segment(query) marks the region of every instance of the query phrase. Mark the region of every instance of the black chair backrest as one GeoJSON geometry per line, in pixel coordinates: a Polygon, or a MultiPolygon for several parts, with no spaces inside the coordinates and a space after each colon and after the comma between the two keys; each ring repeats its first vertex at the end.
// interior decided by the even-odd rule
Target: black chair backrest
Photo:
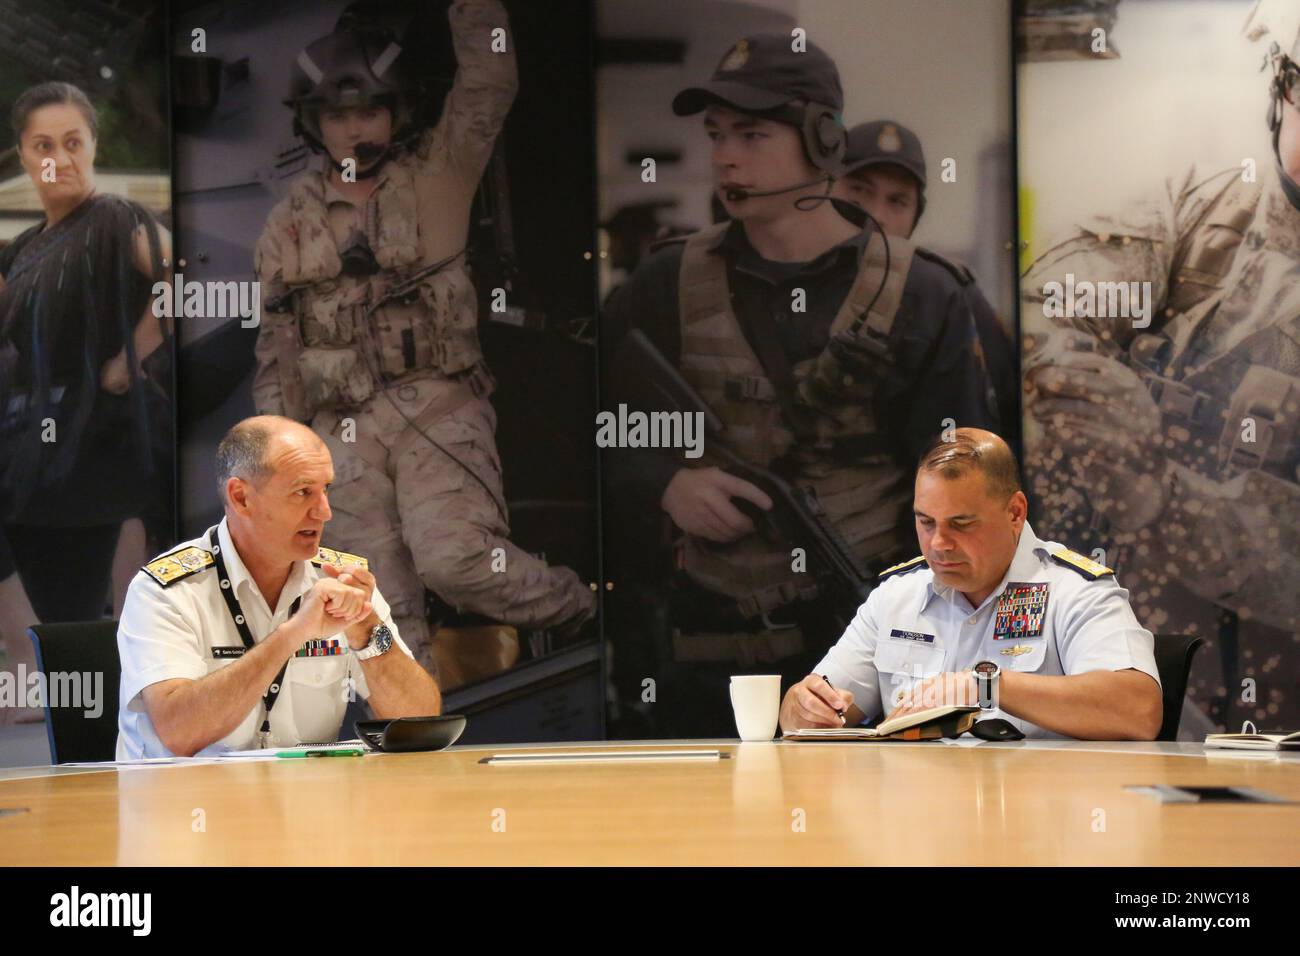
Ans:
{"type": "Polygon", "coordinates": [[[121,669],[116,639],[117,621],[102,621],[35,625],[27,630],[35,649],[37,665],[46,678],[44,706],[52,763],[113,760],[116,754],[121,669]]]}
{"type": "Polygon", "coordinates": [[[1184,698],[1194,655],[1204,642],[1203,638],[1194,635],[1158,634],[1154,636],[1154,655],[1161,680],[1163,703],[1163,722],[1156,740],[1165,741],[1176,741],[1184,698]]]}

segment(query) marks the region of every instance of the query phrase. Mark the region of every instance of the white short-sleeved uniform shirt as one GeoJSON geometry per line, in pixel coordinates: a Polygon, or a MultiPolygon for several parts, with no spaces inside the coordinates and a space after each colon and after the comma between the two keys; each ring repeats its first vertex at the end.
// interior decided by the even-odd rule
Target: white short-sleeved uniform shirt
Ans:
{"type": "MultiPolygon", "coordinates": [[[[1003,670],[1058,676],[1101,670],[1137,669],[1159,683],[1152,634],[1140,625],[1128,602],[1128,592],[1117,583],[1112,572],[1057,544],[1040,540],[1026,522],[1005,578],[977,609],[958,590],[936,583],[932,572],[922,557],[890,570],[861,607],[840,639],[827,653],[815,671],[853,693],[856,705],[870,718],[891,711],[908,688],[935,674],[967,670],[983,660],[995,661],[1003,670]]],[[[1062,735],[997,710],[987,715],[1005,718],[1031,738],[1067,739],[1062,735]]]]}
{"type": "MultiPolygon", "coordinates": [[[[116,638],[122,667],[117,760],[171,755],[158,736],[143,704],[142,691],[151,684],[175,678],[200,679],[238,660],[245,648],[220,588],[219,573],[214,563],[199,570],[179,575],[164,586],[143,569],[129,585],[116,638]]],[[[323,641],[339,643],[341,653],[325,656],[291,656],[270,720],[272,747],[336,741],[350,696],[369,697],[364,674],[342,630],[323,641]]],[[[224,519],[218,527],[218,538],[230,583],[256,644],[262,641],[289,618],[292,605],[323,573],[310,561],[295,562],[273,611],[267,604],[234,547],[224,519]]],[[[258,732],[266,714],[261,698],[233,732],[200,751],[197,756],[259,747],[258,732]]],[[[374,610],[393,632],[395,647],[411,656],[391,619],[389,607],[376,586],[372,599],[374,610]]],[[[190,547],[210,551],[207,534],[166,552],[178,555],[190,547]]]]}

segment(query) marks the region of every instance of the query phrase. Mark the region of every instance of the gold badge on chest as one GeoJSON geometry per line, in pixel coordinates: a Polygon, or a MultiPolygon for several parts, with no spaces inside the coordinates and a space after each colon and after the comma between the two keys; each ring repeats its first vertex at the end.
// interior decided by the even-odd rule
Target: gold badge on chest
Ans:
{"type": "Polygon", "coordinates": [[[1005,656],[1009,656],[1016,657],[1028,653],[1033,649],[1033,645],[1016,645],[1018,646],[1009,647],[1001,649],[1000,653],[1005,656]]]}

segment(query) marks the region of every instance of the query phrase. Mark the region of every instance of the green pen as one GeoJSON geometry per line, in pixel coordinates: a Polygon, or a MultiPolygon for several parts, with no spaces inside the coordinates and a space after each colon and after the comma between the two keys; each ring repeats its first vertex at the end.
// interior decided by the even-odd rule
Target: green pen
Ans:
{"type": "Polygon", "coordinates": [[[365,751],[361,749],[347,749],[313,750],[293,750],[276,752],[276,758],[305,758],[328,757],[341,757],[364,756],[365,751]]]}

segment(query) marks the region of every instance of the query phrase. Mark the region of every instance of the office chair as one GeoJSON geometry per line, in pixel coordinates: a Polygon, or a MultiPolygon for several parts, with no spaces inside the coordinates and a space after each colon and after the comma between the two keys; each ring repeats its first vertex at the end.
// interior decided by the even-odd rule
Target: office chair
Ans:
{"type": "Polygon", "coordinates": [[[1160,741],[1176,741],[1183,703],[1193,658],[1196,652],[1204,643],[1204,639],[1195,635],[1157,634],[1155,638],[1154,653],[1161,682],[1163,702],[1163,719],[1160,731],[1156,739],[1160,741]]]}
{"type": "Polygon", "coordinates": [[[46,693],[43,701],[52,764],[115,759],[118,730],[118,713],[121,670],[116,639],[117,622],[113,620],[88,622],[39,624],[27,629],[35,649],[37,666],[46,677],[46,693]],[[97,717],[87,716],[88,698],[95,689],[95,674],[102,674],[102,689],[95,703],[101,709],[97,717]],[[68,693],[76,689],[71,701],[59,700],[60,707],[51,706],[55,692],[68,693]],[[58,675],[51,687],[50,673],[58,675]],[[83,676],[89,674],[89,686],[83,676]]]}

